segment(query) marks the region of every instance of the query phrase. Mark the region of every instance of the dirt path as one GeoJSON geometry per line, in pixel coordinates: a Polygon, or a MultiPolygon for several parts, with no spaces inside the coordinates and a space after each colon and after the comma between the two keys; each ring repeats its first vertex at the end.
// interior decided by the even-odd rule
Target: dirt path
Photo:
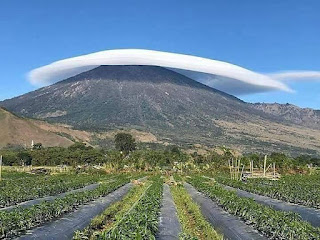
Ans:
{"type": "Polygon", "coordinates": [[[277,210],[285,211],[289,212],[289,211],[298,213],[302,218],[305,221],[309,222],[312,226],[316,227],[320,227],[320,210],[303,206],[286,202],[268,197],[252,193],[242,190],[238,189],[228,186],[222,185],[225,189],[229,190],[233,190],[236,191],[237,195],[241,197],[253,198],[255,201],[261,204],[269,206],[277,210]]]}
{"type": "Polygon", "coordinates": [[[72,239],[73,235],[76,230],[81,230],[85,228],[91,221],[94,217],[102,213],[107,207],[123,198],[129,191],[133,184],[129,183],[111,193],[104,197],[102,197],[86,205],[80,206],[76,211],[69,213],[58,219],[54,221],[50,222],[32,230],[28,231],[26,235],[22,236],[17,239],[29,240],[34,239],[57,240],[67,240],[72,239]]]}
{"type": "Polygon", "coordinates": [[[179,239],[179,235],[181,231],[181,226],[178,217],[176,208],[171,194],[169,186],[166,184],[164,184],[163,197],[161,210],[160,217],[159,228],[158,233],[156,239],[161,240],[177,240],[179,239]]]}
{"type": "Polygon", "coordinates": [[[76,189],[66,192],[53,196],[49,196],[35,199],[23,202],[16,205],[10,206],[4,208],[0,208],[0,211],[8,211],[8,212],[12,211],[18,207],[25,208],[27,208],[45,201],[52,201],[58,198],[61,198],[69,194],[85,191],[92,190],[98,187],[99,185],[98,183],[94,183],[86,186],[85,187],[76,189]]]}
{"type": "Polygon", "coordinates": [[[194,201],[201,207],[201,212],[205,217],[213,226],[217,231],[223,234],[224,238],[228,239],[237,240],[267,240],[267,238],[263,236],[251,226],[245,224],[241,219],[237,217],[232,215],[225,211],[214,202],[203,194],[197,191],[194,187],[187,183],[184,184],[188,192],[191,196],[194,201]]]}

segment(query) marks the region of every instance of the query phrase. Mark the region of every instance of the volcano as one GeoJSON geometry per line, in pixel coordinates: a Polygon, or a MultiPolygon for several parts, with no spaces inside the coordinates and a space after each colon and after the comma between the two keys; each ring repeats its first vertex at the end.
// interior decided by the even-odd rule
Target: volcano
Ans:
{"type": "Polygon", "coordinates": [[[38,90],[1,102],[0,105],[19,115],[31,118],[43,119],[49,122],[61,123],[70,125],[74,128],[89,131],[100,131],[104,132],[116,129],[133,129],[153,133],[159,140],[183,144],[190,144],[199,143],[212,146],[223,145],[239,148],[246,151],[253,151],[258,149],[266,151],[282,150],[314,153],[320,151],[320,131],[309,122],[307,126],[303,126],[303,122],[298,125],[290,120],[264,110],[252,104],[244,102],[236,97],[214,89],[167,68],[155,66],[122,65],[116,66],[107,65],[95,68],[38,90]]]}

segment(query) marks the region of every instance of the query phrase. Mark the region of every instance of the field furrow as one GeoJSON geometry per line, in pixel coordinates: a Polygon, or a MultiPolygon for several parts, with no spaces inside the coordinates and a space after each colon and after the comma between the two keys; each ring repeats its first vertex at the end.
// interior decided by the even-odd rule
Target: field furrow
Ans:
{"type": "Polygon", "coordinates": [[[166,184],[164,184],[163,194],[163,198],[161,207],[159,225],[159,229],[157,235],[157,239],[160,240],[175,240],[179,239],[179,236],[181,232],[181,226],[177,215],[177,211],[170,190],[169,186],[166,184]]]}
{"type": "Polygon", "coordinates": [[[36,227],[46,222],[49,222],[60,217],[65,214],[77,210],[80,206],[107,195],[122,186],[129,182],[128,176],[124,175],[119,175],[114,182],[108,183],[104,183],[100,184],[98,188],[92,190],[70,194],[62,198],[58,198],[51,202],[45,202],[38,204],[26,209],[17,209],[13,211],[9,212],[4,211],[0,211],[0,238],[10,238],[14,236],[20,235],[24,233],[28,230],[36,227]]]}
{"type": "Polygon", "coordinates": [[[310,223],[303,221],[298,214],[291,212],[286,212],[274,210],[273,208],[260,204],[249,198],[245,197],[240,197],[233,191],[226,190],[220,185],[202,177],[196,176],[188,180],[195,188],[209,197],[225,210],[232,214],[241,218],[246,224],[250,225],[267,237],[271,239],[301,239],[305,240],[320,239],[320,228],[313,227],[310,223]]]}
{"type": "Polygon", "coordinates": [[[56,195],[76,189],[85,187],[87,185],[98,182],[100,175],[76,174],[61,174],[49,176],[35,176],[28,174],[31,176],[14,179],[5,179],[1,182],[0,189],[1,193],[0,198],[0,208],[2,208],[18,204],[26,201],[44,197],[56,195]]]}
{"type": "Polygon", "coordinates": [[[102,231],[94,236],[98,239],[110,239],[114,240],[119,239],[154,239],[158,231],[158,226],[161,203],[162,198],[163,186],[163,180],[158,176],[154,176],[149,179],[154,182],[146,191],[142,196],[128,211],[110,230],[102,231]]]}
{"type": "Polygon", "coordinates": [[[68,240],[72,238],[75,231],[84,229],[91,221],[94,217],[98,215],[106,209],[109,206],[117,201],[121,200],[128,192],[133,184],[129,183],[111,193],[104,197],[102,197],[86,205],[80,206],[75,212],[67,213],[64,217],[51,222],[33,230],[28,231],[26,235],[20,237],[19,239],[24,240],[40,239],[53,240],[55,239],[60,240],[68,240]]]}
{"type": "Polygon", "coordinates": [[[295,204],[289,203],[283,201],[260,195],[252,193],[242,190],[238,189],[228,186],[224,186],[224,188],[228,190],[235,191],[239,197],[245,197],[254,199],[257,202],[264,205],[269,206],[276,210],[284,211],[289,212],[294,212],[300,215],[303,220],[309,222],[312,226],[316,227],[320,227],[320,210],[295,204]]]}
{"type": "Polygon", "coordinates": [[[267,240],[268,238],[264,236],[257,231],[252,227],[246,224],[237,217],[227,212],[216,203],[204,195],[197,191],[194,187],[189,184],[185,184],[186,189],[193,199],[201,208],[202,213],[206,218],[212,225],[216,229],[227,239],[238,240],[253,240],[251,239],[260,240],[267,240]]]}
{"type": "Polygon", "coordinates": [[[66,192],[53,196],[49,196],[35,199],[24,202],[19,203],[16,205],[11,206],[2,208],[0,208],[0,211],[7,211],[9,212],[14,210],[18,208],[27,208],[37,204],[39,204],[46,201],[52,201],[58,198],[61,198],[67,195],[79,192],[87,191],[96,189],[99,185],[98,183],[94,183],[86,186],[85,187],[76,189],[66,192]]]}

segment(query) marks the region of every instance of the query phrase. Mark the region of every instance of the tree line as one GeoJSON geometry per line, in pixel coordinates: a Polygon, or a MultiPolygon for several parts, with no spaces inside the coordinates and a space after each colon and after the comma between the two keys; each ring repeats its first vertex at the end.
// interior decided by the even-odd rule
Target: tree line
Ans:
{"type": "MultiPolygon", "coordinates": [[[[228,161],[234,157],[230,151],[226,150],[223,155],[215,152],[211,152],[205,155],[201,155],[196,153],[190,154],[185,153],[178,146],[168,146],[162,150],[144,149],[137,149],[136,141],[130,134],[122,133],[118,133],[114,139],[115,149],[111,150],[110,149],[94,148],[83,143],[77,142],[67,148],[59,147],[52,147],[44,148],[41,143],[34,144],[33,149],[8,149],[0,150],[0,153],[3,157],[3,164],[9,166],[33,165],[34,166],[49,166],[66,165],[70,166],[85,165],[99,165],[108,164],[115,168],[124,168],[129,167],[139,169],[145,169],[157,167],[174,166],[178,163],[193,164],[201,168],[222,168],[228,166],[228,161]]],[[[311,166],[320,166],[320,158],[303,155],[294,158],[282,153],[273,153],[268,155],[268,161],[276,163],[277,168],[284,172],[293,169],[297,170],[302,167],[311,166]]],[[[252,153],[241,156],[241,163],[245,165],[249,165],[249,161],[253,160],[256,167],[262,167],[264,157],[262,154],[252,153]]]]}

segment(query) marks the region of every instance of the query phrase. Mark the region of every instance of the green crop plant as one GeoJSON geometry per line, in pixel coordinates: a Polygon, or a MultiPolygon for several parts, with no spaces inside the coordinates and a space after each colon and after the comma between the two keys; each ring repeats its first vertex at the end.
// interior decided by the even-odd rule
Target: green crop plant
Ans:
{"type": "Polygon", "coordinates": [[[96,235],[96,239],[110,239],[114,240],[119,239],[137,239],[150,240],[155,239],[155,236],[158,230],[158,226],[160,207],[162,198],[163,186],[163,180],[159,176],[155,176],[150,179],[153,183],[146,191],[144,194],[128,211],[110,230],[103,231],[96,235]]]}
{"type": "Polygon", "coordinates": [[[129,182],[129,177],[124,175],[120,175],[116,177],[114,182],[100,184],[98,188],[92,190],[70,194],[62,198],[58,198],[51,202],[45,202],[38,204],[26,209],[21,209],[19,208],[11,212],[0,211],[0,239],[5,238],[11,238],[19,235],[23,233],[27,230],[35,227],[52,220],[61,216],[65,213],[73,211],[79,206],[103,196],[105,196],[123,185],[129,182]]]}
{"type": "Polygon", "coordinates": [[[316,208],[320,208],[320,174],[315,174],[309,176],[303,175],[299,175],[283,176],[280,180],[276,181],[265,179],[257,178],[259,179],[250,179],[246,182],[235,181],[227,178],[219,177],[214,178],[220,183],[254,193],[266,196],[284,201],[307,206],[316,208]]]}
{"type": "Polygon", "coordinates": [[[113,204],[109,207],[101,214],[93,219],[89,225],[84,230],[75,232],[73,239],[79,240],[82,239],[96,239],[95,235],[99,236],[99,232],[108,230],[112,228],[117,222],[121,220],[131,207],[136,203],[149,187],[151,183],[148,180],[148,182],[140,184],[134,186],[126,196],[121,200],[113,204]]]}
{"type": "Polygon", "coordinates": [[[83,186],[99,181],[99,175],[93,175],[81,174],[77,175],[73,174],[68,175],[64,174],[60,174],[58,175],[46,176],[42,176],[24,177],[2,181],[0,187],[1,194],[0,195],[0,208],[3,207],[14,205],[21,202],[42,197],[52,195],[54,195],[68,191],[78,188],[85,187],[83,186]]]}
{"type": "MultiPolygon", "coordinates": [[[[182,228],[182,234],[180,235],[180,239],[184,239],[205,240],[209,239],[213,240],[222,239],[224,238],[216,232],[210,224],[211,223],[207,222],[202,214],[199,206],[195,203],[182,185],[179,184],[175,186],[173,185],[169,186],[176,206],[178,215],[182,228]]],[[[180,177],[175,175],[175,179],[182,179],[180,177]]]]}
{"type": "Polygon", "coordinates": [[[230,213],[239,217],[244,220],[247,224],[251,225],[270,239],[311,240],[320,239],[320,229],[312,227],[309,223],[302,221],[300,215],[290,212],[277,211],[269,207],[256,203],[253,199],[240,197],[233,191],[226,190],[218,184],[210,183],[207,182],[208,180],[201,177],[194,177],[188,180],[194,187],[208,196],[219,204],[223,208],[230,213]]]}

